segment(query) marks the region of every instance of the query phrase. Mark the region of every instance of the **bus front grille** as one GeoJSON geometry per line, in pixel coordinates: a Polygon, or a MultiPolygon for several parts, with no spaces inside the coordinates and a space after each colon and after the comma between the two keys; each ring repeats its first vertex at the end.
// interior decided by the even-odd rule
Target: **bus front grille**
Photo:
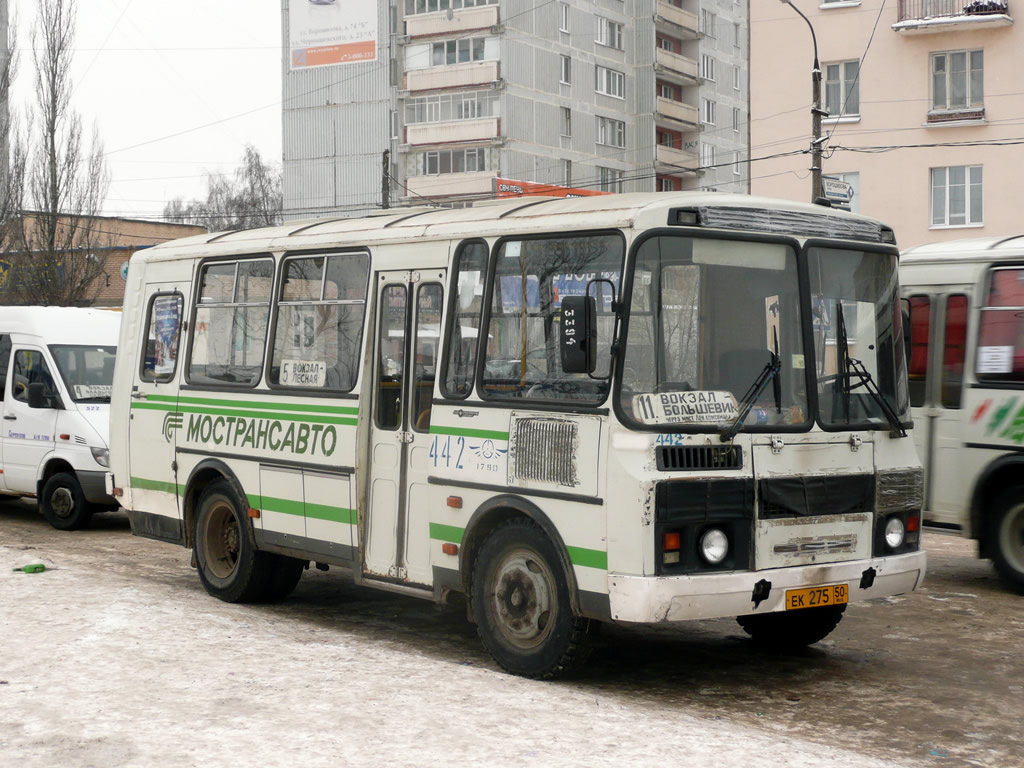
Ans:
{"type": "Polygon", "coordinates": [[[516,421],[509,452],[511,463],[511,474],[515,479],[553,483],[574,488],[577,484],[576,457],[578,442],[578,425],[573,421],[548,418],[523,418],[516,421]]]}

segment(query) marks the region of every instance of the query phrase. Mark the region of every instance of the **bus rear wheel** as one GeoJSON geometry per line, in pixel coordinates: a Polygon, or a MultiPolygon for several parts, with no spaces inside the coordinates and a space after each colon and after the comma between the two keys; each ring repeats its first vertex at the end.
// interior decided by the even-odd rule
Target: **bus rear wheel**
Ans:
{"type": "Polygon", "coordinates": [[[1024,594],[1024,486],[1015,486],[1006,490],[994,502],[988,524],[987,538],[994,565],[999,576],[1007,586],[1020,594],[1024,594]]]}
{"type": "Polygon", "coordinates": [[[197,567],[202,584],[210,594],[226,602],[256,602],[264,599],[268,591],[271,569],[267,554],[255,550],[245,527],[246,519],[231,487],[226,481],[216,481],[207,487],[199,501],[193,538],[197,567]]]}
{"type": "Polygon", "coordinates": [[[843,616],[846,606],[838,605],[736,617],[738,622],[757,645],[774,650],[795,650],[815,643],[823,639],[837,627],[843,616]]]}
{"type": "Polygon", "coordinates": [[[496,529],[484,543],[475,562],[472,585],[472,605],[482,643],[496,662],[508,672],[535,679],[551,679],[570,672],[586,659],[590,620],[572,615],[568,585],[553,544],[536,525],[526,519],[516,519],[505,523],[496,529]]]}

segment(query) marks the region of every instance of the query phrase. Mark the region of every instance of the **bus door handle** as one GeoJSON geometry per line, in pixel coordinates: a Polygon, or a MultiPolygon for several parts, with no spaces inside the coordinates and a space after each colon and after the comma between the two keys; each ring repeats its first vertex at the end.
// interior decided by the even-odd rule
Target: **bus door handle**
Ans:
{"type": "Polygon", "coordinates": [[[131,398],[136,399],[147,399],[147,393],[139,391],[133,391],[131,394],[131,398]]]}
{"type": "Polygon", "coordinates": [[[452,412],[460,418],[465,417],[473,417],[478,415],[480,413],[477,411],[473,411],[458,409],[452,412]]]}
{"type": "Polygon", "coordinates": [[[6,414],[2,417],[6,420],[16,420],[17,416],[13,414],[6,414]]]}

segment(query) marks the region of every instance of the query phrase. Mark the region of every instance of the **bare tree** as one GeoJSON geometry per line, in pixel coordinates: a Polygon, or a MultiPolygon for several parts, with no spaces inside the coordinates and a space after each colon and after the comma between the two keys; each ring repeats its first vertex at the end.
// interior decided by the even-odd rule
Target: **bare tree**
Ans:
{"type": "Polygon", "coordinates": [[[76,0],[38,0],[38,18],[32,32],[36,101],[30,116],[25,172],[25,189],[28,210],[11,226],[8,259],[12,265],[13,284],[10,292],[17,303],[52,305],[86,305],[91,303],[103,283],[105,260],[102,253],[114,241],[99,217],[109,180],[101,145],[95,130],[88,150],[83,145],[81,120],[70,104],[72,89],[70,70],[74,44],[76,0]]]}
{"type": "Polygon", "coordinates": [[[171,201],[165,206],[163,213],[166,220],[205,226],[211,231],[244,229],[280,223],[283,201],[281,173],[266,165],[256,147],[246,145],[242,166],[236,171],[234,182],[220,173],[207,174],[207,196],[205,201],[192,200],[186,203],[181,197],[171,201]]]}
{"type": "MultiPolygon", "coordinates": [[[[0,54],[4,57],[0,61],[0,249],[4,252],[10,251],[12,226],[21,212],[23,200],[25,159],[23,143],[20,139],[10,103],[11,88],[16,74],[17,50],[16,36],[17,22],[7,16],[8,5],[4,1],[0,7],[0,32],[6,45],[0,54]]],[[[7,288],[6,282],[9,276],[10,263],[5,261],[0,266],[0,289],[7,288]]]]}

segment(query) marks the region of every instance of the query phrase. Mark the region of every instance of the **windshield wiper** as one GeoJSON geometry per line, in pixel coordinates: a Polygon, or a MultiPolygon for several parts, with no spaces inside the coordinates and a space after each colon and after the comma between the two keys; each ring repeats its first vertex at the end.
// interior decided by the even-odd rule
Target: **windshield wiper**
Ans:
{"type": "Polygon", "coordinates": [[[769,381],[773,381],[773,393],[777,412],[781,414],[781,382],[779,376],[781,361],[779,354],[777,330],[774,335],[774,351],[770,352],[771,357],[741,400],[738,414],[728,427],[722,430],[720,434],[720,441],[725,442],[731,440],[735,437],[757,399],[766,387],[769,381]]]}
{"type": "Polygon", "coordinates": [[[844,396],[844,415],[848,425],[850,421],[849,411],[850,401],[850,393],[862,385],[875,401],[892,428],[894,436],[907,437],[907,433],[895,411],[890,404],[881,394],[870,373],[861,361],[850,357],[848,346],[848,339],[842,303],[840,299],[837,303],[837,325],[838,359],[839,367],[842,372],[838,377],[844,396]]]}
{"type": "Polygon", "coordinates": [[[77,402],[111,403],[111,398],[108,394],[104,396],[100,396],[77,398],[76,401],[77,402]]]}

